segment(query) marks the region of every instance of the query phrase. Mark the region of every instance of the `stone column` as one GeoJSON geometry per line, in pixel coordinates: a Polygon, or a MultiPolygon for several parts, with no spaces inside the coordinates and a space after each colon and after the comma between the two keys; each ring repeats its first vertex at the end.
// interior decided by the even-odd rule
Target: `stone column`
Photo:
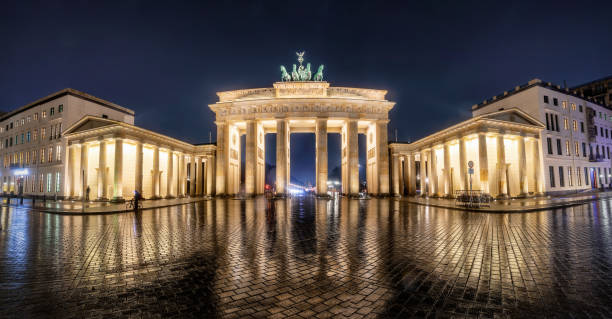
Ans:
{"type": "Polygon", "coordinates": [[[539,156],[540,146],[538,141],[542,139],[539,139],[535,138],[533,141],[533,157],[532,161],[534,166],[535,194],[539,194],[542,193],[541,167],[540,154],[539,156]]]}
{"type": "Polygon", "coordinates": [[[387,132],[387,126],[388,120],[381,120],[376,123],[376,143],[377,161],[376,161],[378,176],[378,195],[384,195],[389,194],[389,156],[387,132]]]}
{"type": "Polygon", "coordinates": [[[287,172],[288,171],[287,167],[288,147],[287,143],[288,137],[287,131],[288,121],[285,119],[277,119],[276,124],[277,122],[276,149],[276,193],[280,195],[286,194],[287,190],[287,183],[288,179],[287,172]]]}
{"type": "Polygon", "coordinates": [[[462,189],[463,190],[468,190],[469,188],[468,176],[467,171],[467,166],[468,162],[466,158],[466,142],[465,138],[459,138],[459,167],[460,181],[462,189]]]}
{"type": "Polygon", "coordinates": [[[76,185],[74,181],[74,171],[73,173],[75,162],[74,155],[75,149],[74,151],[75,146],[74,144],[72,145],[68,145],[66,151],[67,149],[67,153],[66,156],[68,164],[66,170],[66,178],[68,185],[67,193],[69,198],[74,198],[75,186],[76,185]]]}
{"type": "Polygon", "coordinates": [[[257,125],[255,121],[251,120],[246,120],[246,134],[245,157],[245,192],[247,196],[254,196],[256,191],[256,187],[255,183],[257,170],[256,171],[257,163],[257,125]]]}
{"type": "Polygon", "coordinates": [[[429,180],[431,187],[431,192],[432,196],[439,196],[438,180],[437,173],[437,158],[435,149],[432,147],[429,152],[430,154],[428,164],[429,162],[430,169],[429,180]]]}
{"type": "Polygon", "coordinates": [[[407,156],[407,168],[404,172],[408,175],[404,178],[407,180],[408,188],[408,194],[411,195],[416,195],[416,171],[415,158],[415,154],[411,154],[407,156]]]}
{"type": "Polygon", "coordinates": [[[213,182],[215,177],[213,173],[213,168],[215,164],[215,160],[216,161],[214,156],[210,156],[207,158],[206,167],[206,175],[205,179],[206,183],[206,195],[208,196],[212,196],[213,194],[213,186],[212,188],[213,182]]]}
{"type": "Polygon", "coordinates": [[[86,143],[82,143],[81,146],[81,157],[80,162],[81,160],[80,170],[79,174],[80,174],[79,180],[81,181],[80,185],[81,187],[80,191],[81,197],[85,197],[86,195],[86,189],[88,185],[87,175],[88,173],[88,147],[86,143]]]}
{"type": "Polygon", "coordinates": [[[155,144],[153,151],[153,161],[151,173],[152,175],[152,190],[153,194],[152,198],[158,199],[160,196],[160,181],[159,158],[159,147],[155,144]]]}
{"type": "Polygon", "coordinates": [[[196,193],[196,185],[199,184],[200,178],[198,178],[198,169],[196,163],[196,157],[195,155],[191,155],[190,160],[190,187],[189,192],[191,197],[194,197],[196,193]]]}
{"type": "Polygon", "coordinates": [[[420,195],[424,197],[427,192],[427,166],[426,153],[423,149],[420,153],[420,174],[419,178],[420,184],[420,195]]]}
{"type": "Polygon", "coordinates": [[[358,131],[357,120],[352,119],[347,121],[347,132],[348,174],[349,191],[348,194],[350,196],[359,196],[359,174],[358,143],[358,131]]]}
{"type": "Polygon", "coordinates": [[[106,163],[106,141],[101,139],[99,146],[98,181],[98,200],[107,200],[107,179],[106,168],[107,164],[106,163]]]}
{"type": "Polygon", "coordinates": [[[169,149],[168,148],[167,171],[167,185],[166,198],[172,198],[172,189],[174,170],[173,155],[173,151],[169,149]]]}
{"type": "Polygon", "coordinates": [[[113,186],[114,193],[113,200],[117,201],[123,199],[123,183],[122,185],[123,179],[123,140],[120,138],[115,138],[115,152],[114,175],[114,188],[113,186]]]}
{"type": "Polygon", "coordinates": [[[142,196],[143,188],[143,144],[141,141],[137,141],[136,147],[136,151],[135,176],[135,188],[142,196]]]}
{"type": "Polygon", "coordinates": [[[229,160],[228,152],[229,144],[228,146],[229,132],[229,125],[225,122],[216,122],[217,128],[217,143],[216,154],[217,158],[216,165],[216,180],[216,194],[221,195],[226,194],[226,168],[228,164],[229,160]]]}
{"type": "Polygon", "coordinates": [[[328,163],[327,134],[327,118],[320,118],[316,120],[315,134],[316,144],[316,175],[317,195],[322,196],[327,196],[328,163]]]}
{"type": "Polygon", "coordinates": [[[497,160],[498,166],[497,164],[498,178],[498,198],[504,198],[508,196],[507,191],[506,165],[505,156],[505,150],[504,137],[502,133],[497,136],[497,160]]]}
{"type": "Polygon", "coordinates": [[[178,167],[178,171],[177,192],[177,197],[184,197],[185,195],[185,188],[186,178],[185,171],[186,173],[185,162],[185,155],[184,153],[180,153],[178,157],[179,162],[178,167]]]}
{"type": "Polygon", "coordinates": [[[196,157],[195,164],[195,170],[196,174],[194,187],[195,189],[195,196],[200,196],[204,194],[203,189],[205,185],[206,179],[203,178],[204,174],[204,172],[201,165],[203,161],[201,157],[196,157]]]}
{"type": "Polygon", "coordinates": [[[449,144],[447,141],[444,145],[444,196],[453,196],[453,190],[451,169],[450,158],[450,149],[449,144]]]}
{"type": "Polygon", "coordinates": [[[400,180],[399,182],[400,176],[400,164],[399,155],[397,154],[392,154],[392,181],[393,189],[392,187],[393,195],[394,196],[400,196],[400,180]]]}
{"type": "Polygon", "coordinates": [[[526,157],[525,144],[525,139],[523,136],[519,136],[518,141],[518,162],[519,178],[520,196],[525,196],[528,194],[527,175],[526,157]]]}
{"type": "Polygon", "coordinates": [[[399,156],[398,161],[398,171],[399,191],[399,195],[403,196],[405,192],[405,189],[406,185],[405,185],[403,176],[405,175],[404,170],[405,163],[404,162],[404,156],[399,156]]]}
{"type": "Polygon", "coordinates": [[[480,177],[480,187],[483,193],[489,193],[488,169],[488,163],[487,146],[486,137],[485,133],[479,133],[478,136],[479,159],[480,177]]]}

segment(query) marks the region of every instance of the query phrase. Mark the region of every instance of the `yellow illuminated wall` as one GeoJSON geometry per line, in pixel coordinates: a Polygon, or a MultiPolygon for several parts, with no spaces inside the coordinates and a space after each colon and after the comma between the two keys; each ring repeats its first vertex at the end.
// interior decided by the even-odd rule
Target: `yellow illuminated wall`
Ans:
{"type": "Polygon", "coordinates": [[[136,145],[130,141],[124,140],[123,145],[123,176],[122,180],[123,188],[123,194],[124,198],[129,198],[133,197],[133,192],[135,188],[136,155],[136,145]]]}

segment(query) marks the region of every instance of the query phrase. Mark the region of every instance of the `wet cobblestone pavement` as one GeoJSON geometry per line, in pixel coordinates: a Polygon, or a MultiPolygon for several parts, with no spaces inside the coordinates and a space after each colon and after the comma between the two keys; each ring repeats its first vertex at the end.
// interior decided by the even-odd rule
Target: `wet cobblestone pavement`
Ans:
{"type": "Polygon", "coordinates": [[[91,216],[61,216],[3,207],[0,216],[0,317],[237,317],[316,317],[478,317],[612,317],[612,202],[607,200],[560,210],[519,214],[470,213],[415,205],[395,200],[348,200],[330,201],[307,198],[269,202],[262,198],[253,200],[217,199],[193,204],[133,213],[91,216]]]}

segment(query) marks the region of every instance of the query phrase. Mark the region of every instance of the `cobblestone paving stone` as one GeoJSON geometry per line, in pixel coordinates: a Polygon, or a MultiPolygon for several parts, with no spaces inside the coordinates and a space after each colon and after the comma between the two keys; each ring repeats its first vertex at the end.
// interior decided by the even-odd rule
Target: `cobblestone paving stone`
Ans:
{"type": "Polygon", "coordinates": [[[612,201],[604,200],[561,210],[519,214],[472,213],[421,206],[391,199],[326,201],[310,198],[270,201],[261,198],[252,200],[221,199],[136,213],[86,216],[63,216],[9,208],[0,211],[0,317],[61,317],[72,318],[143,317],[305,318],[440,317],[612,317],[612,201]]]}

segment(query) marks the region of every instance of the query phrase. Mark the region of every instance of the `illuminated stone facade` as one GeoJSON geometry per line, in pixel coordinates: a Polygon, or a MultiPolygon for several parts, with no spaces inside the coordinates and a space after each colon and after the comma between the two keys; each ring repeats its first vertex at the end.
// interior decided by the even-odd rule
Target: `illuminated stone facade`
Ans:
{"type": "Polygon", "coordinates": [[[0,173],[2,184],[2,192],[40,197],[45,196],[63,198],[66,190],[64,185],[66,162],[66,142],[63,136],[66,128],[81,120],[86,114],[134,124],[134,111],[77,90],[66,88],[25,105],[5,114],[0,115],[0,157],[4,161],[0,173]]]}
{"type": "Polygon", "coordinates": [[[342,193],[349,195],[359,194],[358,155],[358,134],[365,134],[367,138],[367,166],[366,170],[368,190],[370,194],[384,195],[389,193],[389,170],[387,136],[388,113],[395,103],[385,100],[386,91],[380,90],[338,87],[331,87],[328,82],[297,81],[295,82],[275,82],[272,88],[237,90],[217,93],[219,101],[209,106],[216,113],[217,141],[216,194],[232,195],[240,193],[240,176],[241,154],[240,135],[246,135],[245,156],[245,195],[262,194],[264,190],[265,162],[265,134],[276,133],[276,192],[280,194],[286,193],[290,177],[290,134],[297,132],[309,132],[316,134],[316,185],[317,193],[322,195],[327,193],[327,133],[342,133],[342,193]]]}
{"type": "Polygon", "coordinates": [[[122,122],[96,117],[86,116],[66,130],[65,136],[67,143],[67,165],[65,184],[67,197],[80,198],[86,195],[89,186],[89,200],[120,200],[133,197],[133,191],[138,190],[144,198],[152,199],[191,196],[213,195],[215,144],[193,145],[122,122]]]}
{"type": "Polygon", "coordinates": [[[438,132],[409,144],[403,143],[390,143],[392,179],[392,190],[394,195],[423,195],[437,197],[453,197],[457,191],[470,189],[470,179],[474,190],[480,190],[497,198],[526,196],[543,192],[542,177],[542,156],[539,143],[539,135],[544,126],[541,122],[518,109],[509,109],[478,116],[438,132]],[[470,161],[474,163],[472,175],[467,165],[470,161]]]}

